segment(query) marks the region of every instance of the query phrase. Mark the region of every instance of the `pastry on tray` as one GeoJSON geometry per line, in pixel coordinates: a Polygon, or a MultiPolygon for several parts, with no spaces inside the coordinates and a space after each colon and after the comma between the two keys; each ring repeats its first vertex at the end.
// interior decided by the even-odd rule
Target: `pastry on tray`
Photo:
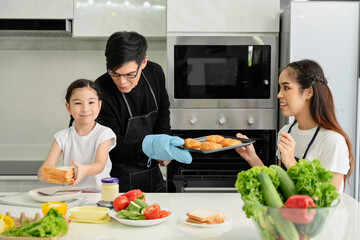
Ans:
{"type": "Polygon", "coordinates": [[[216,143],[220,143],[224,138],[223,136],[219,135],[210,135],[206,137],[206,141],[216,143]]]}
{"type": "Polygon", "coordinates": [[[239,140],[234,139],[230,138],[226,138],[221,141],[221,145],[224,147],[233,146],[242,144],[243,143],[239,140]]]}
{"type": "Polygon", "coordinates": [[[201,142],[197,140],[191,138],[187,138],[186,140],[185,138],[185,144],[184,146],[188,148],[200,148],[201,142]]]}
{"type": "Polygon", "coordinates": [[[217,143],[209,142],[202,142],[200,146],[200,150],[212,150],[222,148],[222,145],[217,143]]]}

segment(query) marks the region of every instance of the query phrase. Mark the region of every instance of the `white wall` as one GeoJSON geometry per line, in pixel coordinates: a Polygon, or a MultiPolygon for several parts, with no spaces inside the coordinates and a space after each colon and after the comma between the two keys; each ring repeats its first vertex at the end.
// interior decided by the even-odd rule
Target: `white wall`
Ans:
{"type": "MultiPolygon", "coordinates": [[[[69,116],[64,106],[66,89],[71,82],[79,78],[95,79],[106,71],[104,52],[106,40],[52,39],[0,39],[0,165],[2,160],[44,160],[50,148],[54,133],[68,126],[69,116]]],[[[157,62],[163,67],[166,73],[166,48],[165,39],[148,39],[149,47],[148,54],[150,60],[157,62]]]]}

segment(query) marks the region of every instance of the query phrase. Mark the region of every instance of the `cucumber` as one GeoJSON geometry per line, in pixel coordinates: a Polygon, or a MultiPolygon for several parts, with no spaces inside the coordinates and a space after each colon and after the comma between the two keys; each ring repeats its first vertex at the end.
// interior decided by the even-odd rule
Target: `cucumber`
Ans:
{"type": "Polygon", "coordinates": [[[278,193],[269,176],[264,172],[262,172],[258,174],[257,178],[261,184],[261,189],[263,190],[265,203],[268,205],[266,206],[277,208],[281,208],[283,205],[283,203],[278,193]]]}
{"type": "Polygon", "coordinates": [[[141,208],[141,206],[140,206],[136,203],[134,201],[130,201],[129,206],[128,204],[127,210],[131,211],[140,212],[141,208]]]}
{"type": "Polygon", "coordinates": [[[148,206],[148,204],[144,201],[140,199],[137,199],[133,201],[141,207],[141,209],[149,207],[148,206]]]}
{"type": "Polygon", "coordinates": [[[280,189],[284,196],[286,200],[291,196],[293,195],[297,195],[298,193],[295,184],[286,172],[286,171],[279,166],[276,165],[272,165],[268,168],[275,170],[280,180],[280,189]]]}
{"type": "Polygon", "coordinates": [[[261,188],[263,192],[265,203],[269,206],[267,214],[273,218],[274,224],[276,229],[282,237],[286,240],[299,240],[299,234],[296,229],[293,223],[283,218],[280,213],[280,208],[284,205],[279,195],[268,174],[262,172],[258,174],[257,178],[261,184],[261,188]]]}

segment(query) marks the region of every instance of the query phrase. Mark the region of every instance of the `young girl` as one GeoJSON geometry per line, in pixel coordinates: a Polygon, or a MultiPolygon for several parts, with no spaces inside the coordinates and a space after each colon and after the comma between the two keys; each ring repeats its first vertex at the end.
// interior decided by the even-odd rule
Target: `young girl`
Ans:
{"type": "MultiPolygon", "coordinates": [[[[286,125],[280,130],[279,135],[277,156],[287,168],[295,165],[298,159],[303,158],[311,161],[317,158],[322,162],[323,166],[334,173],[334,177],[332,182],[341,194],[344,189],[344,184],[354,165],[354,160],[352,150],[352,146],[349,138],[340,126],[336,118],[334,104],[332,95],[322,69],[317,63],[311,60],[303,60],[291,63],[282,70],[279,79],[280,90],[277,96],[280,101],[280,108],[284,116],[294,116],[295,120],[292,124],[286,125]]],[[[262,162],[255,152],[254,148],[251,144],[250,146],[236,149],[239,154],[252,166],[263,166],[262,162]]],[[[247,137],[238,132],[237,137],[247,137]]]]}
{"type": "MultiPolygon", "coordinates": [[[[110,177],[110,173],[112,165],[109,156],[109,151],[116,146],[116,137],[113,131],[109,128],[101,125],[96,122],[102,104],[100,91],[96,84],[90,80],[80,79],[75,81],[68,87],[66,95],[66,107],[71,117],[70,121],[69,128],[63,130],[56,133],[49,153],[42,166],[55,167],[62,153],[65,166],[75,165],[76,169],[76,178],[73,184],[86,191],[93,191],[100,192],[101,178],[110,177]]],[[[39,180],[46,182],[46,179],[43,178],[41,168],[38,173],[39,180]]]]}

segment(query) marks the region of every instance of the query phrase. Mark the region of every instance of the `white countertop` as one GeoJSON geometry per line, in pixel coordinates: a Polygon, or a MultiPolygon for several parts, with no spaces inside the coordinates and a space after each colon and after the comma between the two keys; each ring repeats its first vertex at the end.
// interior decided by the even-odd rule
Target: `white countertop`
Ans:
{"type": "MultiPolygon", "coordinates": [[[[243,240],[261,239],[252,221],[246,217],[242,209],[243,203],[239,193],[146,193],[146,202],[150,203],[158,203],[162,208],[170,210],[172,213],[171,217],[159,225],[144,227],[136,227],[124,225],[113,219],[109,222],[104,224],[92,224],[72,222],[67,235],[60,239],[73,240],[85,240],[92,239],[96,240],[135,239],[146,239],[146,240],[159,239],[245,239],[243,240]],[[231,224],[221,227],[203,228],[190,226],[180,222],[180,220],[186,212],[199,208],[215,209],[224,213],[232,220],[231,224]]],[[[344,193],[341,203],[331,219],[326,224],[321,236],[315,238],[318,240],[342,239],[347,240],[360,239],[360,203],[348,195],[344,193]]],[[[27,216],[34,217],[36,212],[41,212],[40,208],[32,208],[4,205],[0,204],[0,213],[5,215],[8,210],[14,216],[19,216],[21,212],[25,212],[27,216]]],[[[88,201],[85,205],[95,205],[100,198],[100,194],[96,193],[82,193],[82,196],[88,197],[88,201]]],[[[6,193],[0,193],[0,196],[8,194],[6,193]]]]}

